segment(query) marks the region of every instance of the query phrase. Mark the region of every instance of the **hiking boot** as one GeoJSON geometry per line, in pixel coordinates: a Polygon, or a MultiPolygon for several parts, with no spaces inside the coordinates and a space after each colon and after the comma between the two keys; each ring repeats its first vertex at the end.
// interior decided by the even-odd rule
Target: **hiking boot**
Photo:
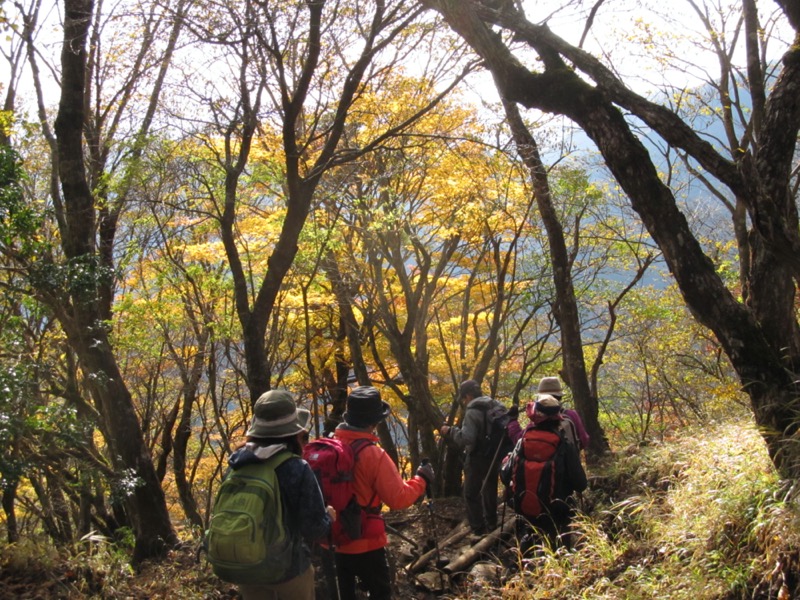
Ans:
{"type": "Polygon", "coordinates": [[[471,533],[468,538],[469,545],[474,545],[484,539],[489,532],[484,528],[480,528],[478,529],[473,529],[471,533]]]}

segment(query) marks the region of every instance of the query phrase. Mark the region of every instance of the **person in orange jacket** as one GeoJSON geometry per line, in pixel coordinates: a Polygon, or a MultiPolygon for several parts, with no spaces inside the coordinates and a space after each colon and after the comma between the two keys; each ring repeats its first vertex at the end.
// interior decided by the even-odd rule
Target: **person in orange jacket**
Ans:
{"type": "Polygon", "coordinates": [[[356,578],[367,591],[371,600],[383,600],[391,598],[391,580],[385,547],[388,543],[381,509],[382,503],[395,510],[407,508],[413,504],[424,494],[434,478],[433,468],[427,464],[419,467],[415,476],[405,482],[392,459],[378,444],[379,439],[375,434],[376,426],[390,414],[390,406],[381,399],[380,391],[370,386],[361,386],[353,390],[348,396],[342,424],[338,425],[334,432],[335,437],[351,444],[358,439],[367,439],[373,443],[360,450],[354,469],[355,493],[359,504],[366,509],[366,518],[361,537],[335,548],[335,560],[340,600],[354,600],[356,596],[356,578]]]}

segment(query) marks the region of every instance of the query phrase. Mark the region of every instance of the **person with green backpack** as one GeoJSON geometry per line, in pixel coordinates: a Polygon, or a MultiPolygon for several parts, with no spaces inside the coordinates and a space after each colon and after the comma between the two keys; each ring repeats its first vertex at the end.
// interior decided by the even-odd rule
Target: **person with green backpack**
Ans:
{"type": "Polygon", "coordinates": [[[313,600],[315,596],[314,572],[311,562],[311,544],[327,537],[336,514],[332,507],[326,507],[316,478],[309,466],[300,456],[310,423],[310,411],[298,408],[291,394],[284,390],[272,390],[262,395],[255,404],[253,420],[246,434],[246,443],[229,456],[229,468],[216,498],[206,538],[207,554],[215,574],[225,581],[237,584],[243,600],[313,600]]]}

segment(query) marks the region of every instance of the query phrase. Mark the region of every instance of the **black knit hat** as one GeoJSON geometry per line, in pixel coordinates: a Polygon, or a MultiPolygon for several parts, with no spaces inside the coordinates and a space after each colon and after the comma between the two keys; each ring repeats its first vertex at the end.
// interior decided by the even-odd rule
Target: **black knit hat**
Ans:
{"type": "Polygon", "coordinates": [[[469,379],[462,382],[459,388],[459,393],[458,397],[463,399],[466,395],[470,395],[473,398],[477,398],[483,395],[480,384],[476,381],[471,379],[469,379]]]}
{"type": "Polygon", "coordinates": [[[378,423],[383,420],[389,415],[391,410],[389,404],[381,400],[380,391],[371,386],[361,386],[354,389],[349,395],[346,402],[346,411],[343,415],[345,422],[352,426],[362,428],[378,423]]]}

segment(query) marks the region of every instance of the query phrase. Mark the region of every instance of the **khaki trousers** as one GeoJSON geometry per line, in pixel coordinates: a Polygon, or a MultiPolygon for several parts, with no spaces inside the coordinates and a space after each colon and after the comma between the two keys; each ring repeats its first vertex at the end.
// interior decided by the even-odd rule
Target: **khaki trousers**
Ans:
{"type": "Polygon", "coordinates": [[[314,577],[314,570],[312,566],[308,566],[310,567],[303,573],[294,578],[282,583],[270,585],[239,585],[239,591],[244,600],[315,600],[314,577]]]}

